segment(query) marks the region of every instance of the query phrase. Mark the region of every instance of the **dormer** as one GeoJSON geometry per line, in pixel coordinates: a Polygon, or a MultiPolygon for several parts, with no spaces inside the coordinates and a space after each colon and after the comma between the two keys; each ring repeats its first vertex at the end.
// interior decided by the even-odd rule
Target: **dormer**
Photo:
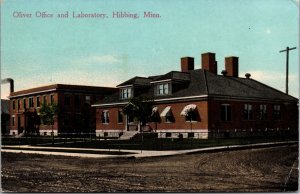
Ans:
{"type": "Polygon", "coordinates": [[[120,87],[119,86],[120,90],[120,99],[124,100],[132,98],[134,95],[133,85],[129,85],[120,87]]]}
{"type": "Polygon", "coordinates": [[[118,85],[120,95],[120,99],[123,100],[129,99],[135,97],[133,96],[138,96],[145,91],[148,90],[151,85],[150,83],[151,79],[143,77],[135,77],[118,85]]]}
{"type": "Polygon", "coordinates": [[[178,89],[182,85],[186,84],[190,82],[190,73],[186,72],[184,72],[172,71],[164,75],[155,77],[152,82],[150,82],[154,87],[154,95],[157,96],[161,96],[172,95],[172,93],[178,89]]]}
{"type": "Polygon", "coordinates": [[[168,80],[162,80],[150,82],[154,85],[154,95],[156,96],[160,96],[171,95],[172,93],[172,84],[171,79],[166,79],[168,80]]]}

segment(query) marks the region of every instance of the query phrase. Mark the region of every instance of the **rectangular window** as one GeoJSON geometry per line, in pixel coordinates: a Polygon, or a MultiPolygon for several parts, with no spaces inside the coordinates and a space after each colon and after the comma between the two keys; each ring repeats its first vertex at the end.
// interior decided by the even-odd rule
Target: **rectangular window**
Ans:
{"type": "Polygon", "coordinates": [[[34,106],[34,104],[33,97],[29,97],[29,108],[35,107],[34,106]]]}
{"type": "Polygon", "coordinates": [[[172,134],[169,132],[167,132],[166,135],[167,139],[169,136],[170,138],[172,134]]]}
{"type": "Polygon", "coordinates": [[[18,109],[19,111],[21,107],[21,103],[19,99],[18,101],[18,109]]]}
{"type": "Polygon", "coordinates": [[[90,105],[91,103],[91,97],[89,96],[85,96],[85,103],[90,105]]]}
{"type": "Polygon", "coordinates": [[[252,105],[248,104],[245,104],[244,107],[244,119],[247,120],[252,120],[253,118],[253,116],[252,105]]]}
{"type": "Polygon", "coordinates": [[[26,109],[26,99],[23,99],[23,109],[26,109]]]}
{"type": "Polygon", "coordinates": [[[280,120],[281,118],[281,109],[280,105],[274,105],[273,108],[273,116],[274,120],[280,120]]]}
{"type": "Polygon", "coordinates": [[[158,84],[158,95],[163,95],[164,94],[163,85],[164,84],[160,84],[159,86],[158,84]]]}
{"type": "Polygon", "coordinates": [[[38,95],[36,98],[36,107],[40,107],[40,97],[38,95]]]}
{"type": "Polygon", "coordinates": [[[12,109],[15,110],[15,100],[13,100],[12,103],[12,109]]]}
{"type": "Polygon", "coordinates": [[[266,120],[267,118],[267,105],[263,104],[260,105],[259,114],[259,119],[262,120],[266,120]]]}
{"type": "Polygon", "coordinates": [[[43,104],[46,105],[47,103],[47,96],[43,96],[43,104]]]}
{"type": "Polygon", "coordinates": [[[125,89],[121,89],[121,99],[128,99],[132,97],[133,97],[133,92],[132,88],[123,88],[125,89]]]}
{"type": "Polygon", "coordinates": [[[69,106],[70,104],[70,100],[71,102],[70,96],[65,96],[64,99],[64,104],[65,106],[69,106]]]}
{"type": "Polygon", "coordinates": [[[122,110],[119,110],[118,113],[118,123],[123,123],[123,115],[122,110]]]}
{"type": "Polygon", "coordinates": [[[107,124],[109,123],[109,111],[106,110],[102,112],[101,117],[102,123],[107,124]]]}
{"type": "Polygon", "coordinates": [[[54,95],[50,95],[50,104],[53,104],[54,102],[54,95]]]}
{"type": "Polygon", "coordinates": [[[12,126],[15,126],[15,116],[13,114],[12,119],[12,126]]]}
{"type": "Polygon", "coordinates": [[[160,95],[166,95],[171,94],[171,84],[169,83],[162,83],[164,84],[160,84],[156,85],[156,89],[154,90],[156,90],[155,94],[159,96],[160,95]]]}
{"type": "Polygon", "coordinates": [[[165,118],[165,119],[167,123],[171,123],[174,122],[174,117],[171,113],[170,115],[166,115],[165,118]]]}
{"type": "Polygon", "coordinates": [[[168,84],[163,84],[163,94],[169,94],[169,84],[167,83],[168,84]]]}
{"type": "Polygon", "coordinates": [[[81,101],[80,96],[76,95],[75,95],[75,98],[74,103],[75,107],[80,107],[81,103],[81,102],[80,99],[81,101]]]}
{"type": "Polygon", "coordinates": [[[71,125],[71,114],[64,114],[63,117],[64,115],[63,120],[63,122],[64,126],[68,126],[71,125]]]}
{"type": "Polygon", "coordinates": [[[221,106],[221,120],[224,121],[231,121],[231,108],[229,104],[224,104],[222,105],[221,106]]]}

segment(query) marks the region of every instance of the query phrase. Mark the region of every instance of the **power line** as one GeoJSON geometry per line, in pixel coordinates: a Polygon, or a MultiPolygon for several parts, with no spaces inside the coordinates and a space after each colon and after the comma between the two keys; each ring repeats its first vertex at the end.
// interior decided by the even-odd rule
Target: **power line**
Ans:
{"type": "Polygon", "coordinates": [[[295,47],[291,48],[287,47],[286,48],[285,50],[281,50],[280,52],[286,52],[286,94],[288,94],[288,78],[289,74],[288,76],[289,72],[289,52],[290,50],[294,50],[297,48],[295,47]]]}

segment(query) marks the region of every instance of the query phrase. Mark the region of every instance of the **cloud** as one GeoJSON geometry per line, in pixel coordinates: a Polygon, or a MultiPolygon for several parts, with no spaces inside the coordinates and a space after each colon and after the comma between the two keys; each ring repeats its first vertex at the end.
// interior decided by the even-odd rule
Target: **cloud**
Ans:
{"type": "Polygon", "coordinates": [[[120,64],[122,61],[123,60],[119,57],[115,55],[102,55],[100,56],[96,55],[92,55],[90,56],[89,56],[73,60],[72,61],[73,64],[85,65],[98,64],[120,64]]]}

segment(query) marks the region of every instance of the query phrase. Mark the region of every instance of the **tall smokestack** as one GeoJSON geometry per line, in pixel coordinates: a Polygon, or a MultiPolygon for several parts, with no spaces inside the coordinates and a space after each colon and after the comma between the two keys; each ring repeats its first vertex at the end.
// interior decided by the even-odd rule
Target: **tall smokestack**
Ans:
{"type": "Polygon", "coordinates": [[[14,92],[14,80],[11,78],[5,78],[7,79],[2,79],[1,82],[1,84],[9,83],[10,85],[10,93],[14,92]]]}

